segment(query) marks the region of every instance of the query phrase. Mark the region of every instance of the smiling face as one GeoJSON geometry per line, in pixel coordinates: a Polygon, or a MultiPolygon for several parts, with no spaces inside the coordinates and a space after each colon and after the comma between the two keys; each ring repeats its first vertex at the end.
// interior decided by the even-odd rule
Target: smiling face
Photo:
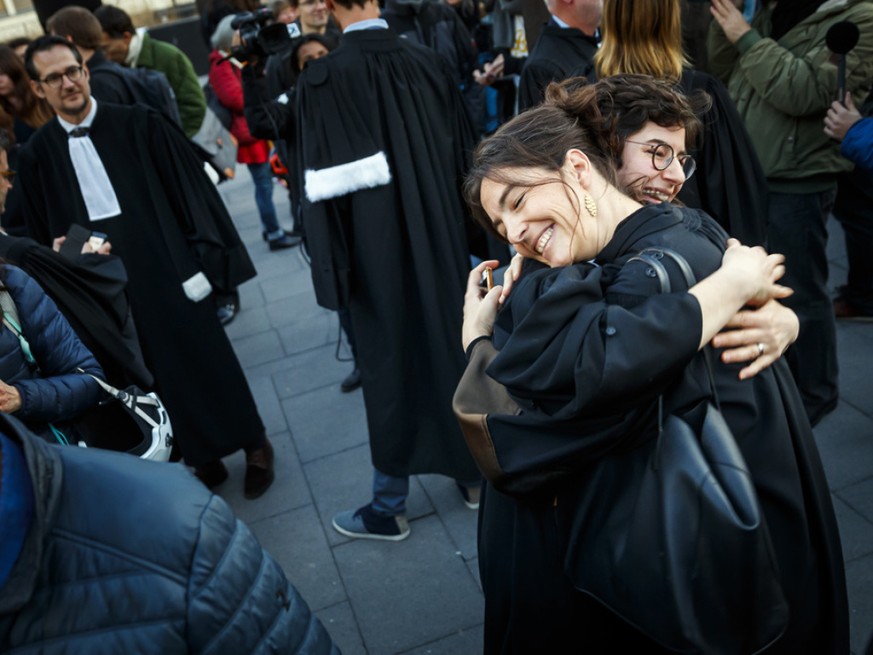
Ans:
{"type": "Polygon", "coordinates": [[[329,15],[328,9],[325,0],[300,0],[298,7],[298,13],[302,34],[313,32],[320,33],[324,33],[328,23],[329,15]]]}
{"type": "Polygon", "coordinates": [[[685,140],[686,134],[684,127],[663,127],[650,121],[639,131],[628,137],[622,152],[622,166],[618,171],[618,180],[620,185],[626,188],[631,195],[641,202],[652,204],[673,200],[680,190],[686,179],[678,156],[686,154],[685,140]],[[666,144],[672,147],[676,157],[665,170],[658,171],[653,164],[652,151],[659,144],[666,144]]]}
{"type": "Polygon", "coordinates": [[[77,124],[85,117],[90,109],[90,89],[88,72],[86,67],[74,82],[65,74],[78,69],[81,65],[67,46],[58,45],[47,50],[34,53],[31,60],[42,81],[51,76],[60,76],[60,84],[56,88],[45,82],[31,81],[32,88],[38,96],[45,99],[56,113],[69,122],[77,124]]]}
{"type": "Polygon", "coordinates": [[[494,178],[484,178],[480,188],[480,202],[498,232],[525,257],[535,259],[552,267],[562,266],[594,258],[612,235],[604,232],[600,223],[585,210],[580,211],[586,191],[576,175],[562,169],[560,173],[537,168],[500,170],[494,178]]]}

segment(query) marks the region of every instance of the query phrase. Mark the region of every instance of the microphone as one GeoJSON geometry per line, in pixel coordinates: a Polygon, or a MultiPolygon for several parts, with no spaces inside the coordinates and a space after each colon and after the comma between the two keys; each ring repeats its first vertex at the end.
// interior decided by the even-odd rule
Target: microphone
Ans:
{"type": "Polygon", "coordinates": [[[845,64],[846,54],[856,46],[860,36],[859,27],[852,21],[840,21],[831,26],[826,33],[826,44],[829,50],[838,55],[838,101],[844,104],[846,91],[845,74],[845,64]]]}

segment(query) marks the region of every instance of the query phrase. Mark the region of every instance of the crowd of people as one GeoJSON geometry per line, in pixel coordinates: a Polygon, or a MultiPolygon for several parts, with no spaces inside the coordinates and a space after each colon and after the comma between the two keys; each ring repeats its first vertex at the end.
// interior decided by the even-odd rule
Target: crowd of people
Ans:
{"type": "MultiPolygon", "coordinates": [[[[276,564],[220,499],[208,492],[229,478],[222,458],[241,449],[246,456],[245,498],[260,498],[274,482],[273,451],[251,390],[223,328],[240,311],[238,287],[257,273],[215,185],[224,177],[202,144],[210,114],[224,114],[237,158],[251,173],[263,238],[270,252],[305,246],[317,303],[337,313],[355,358],[341,391],[363,390],[373,474],[366,502],[335,514],[331,526],[346,537],[400,542],[412,533],[405,512],[411,475],[437,473],[454,480],[459,502],[478,512],[479,572],[485,596],[484,653],[562,652],[583,631],[593,652],[675,652],[680,642],[700,653],[848,653],[848,605],[839,531],[811,429],[839,403],[835,321],[873,319],[873,2],[869,0],[545,0],[275,0],[208,0],[198,4],[202,37],[209,51],[208,98],[186,54],[140,29],[120,6],[66,7],[45,21],[45,36],[0,47],[0,224],[2,333],[0,337],[0,647],[32,652],[74,640],[90,652],[140,651],[138,640],[149,638],[148,652],[248,652],[263,643],[273,652],[335,652],[335,646],[276,564]],[[713,609],[679,605],[669,617],[688,629],[666,639],[655,624],[672,605],[643,609],[591,585],[599,576],[626,590],[619,550],[601,562],[591,544],[632,519],[626,507],[604,503],[620,484],[641,485],[641,462],[661,453],[666,416],[705,438],[714,413],[735,452],[752,501],[757,568],[736,577],[719,616],[732,630],[716,634],[702,617],[713,609]],[[87,446],[80,427],[101,400],[100,379],[156,391],[173,421],[174,452],[195,474],[87,446]],[[85,609],[73,627],[61,609],[62,577],[126,600],[123,617],[85,609]],[[827,288],[826,222],[832,211],[845,227],[850,276],[834,299],[827,288]],[[98,300],[92,269],[109,260],[120,269],[109,304],[98,300]],[[272,198],[274,175],[288,188],[292,229],[282,229],[272,198]],[[66,274],[42,281],[47,269],[26,265],[27,256],[56,260],[66,274]],[[142,514],[125,511],[149,492],[158,499],[142,514]],[[155,622],[169,625],[156,639],[144,636],[155,622]],[[134,583],[117,587],[110,580],[123,570],[134,583]],[[847,24],[859,37],[842,49],[847,24]],[[83,227],[97,240],[74,240],[83,227]],[[146,533],[158,521],[165,534],[146,533]]],[[[680,567],[669,577],[676,588],[691,572],[680,567]]]]}

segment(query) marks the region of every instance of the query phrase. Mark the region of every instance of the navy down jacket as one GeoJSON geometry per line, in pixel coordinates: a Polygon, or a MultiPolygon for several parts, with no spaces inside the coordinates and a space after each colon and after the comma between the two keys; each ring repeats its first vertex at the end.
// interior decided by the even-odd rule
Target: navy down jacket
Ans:
{"type": "Polygon", "coordinates": [[[123,453],[52,445],[30,436],[14,418],[0,415],[0,429],[7,436],[22,443],[36,501],[35,514],[19,556],[5,585],[0,590],[0,653],[27,655],[169,655],[192,653],[207,655],[286,654],[339,654],[330,637],[276,563],[221,499],[210,492],[180,465],[144,461],[123,453]]]}
{"type": "Polygon", "coordinates": [[[35,281],[17,267],[4,264],[2,274],[3,282],[16,307],[22,333],[28,342],[38,369],[27,362],[17,336],[4,325],[0,325],[0,380],[17,388],[21,396],[22,407],[14,414],[33,430],[44,436],[49,435],[47,422],[57,423],[79,415],[99,401],[103,394],[97,383],[87,375],[76,372],[79,368],[102,379],[102,370],[91,352],[84,346],[53,302],[35,281]]]}

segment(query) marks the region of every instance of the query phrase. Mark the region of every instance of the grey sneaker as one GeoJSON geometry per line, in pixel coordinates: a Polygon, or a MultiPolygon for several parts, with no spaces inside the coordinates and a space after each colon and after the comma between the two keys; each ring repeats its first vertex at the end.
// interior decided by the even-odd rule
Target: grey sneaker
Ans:
{"type": "Polygon", "coordinates": [[[409,525],[404,515],[390,516],[381,515],[373,510],[370,503],[356,510],[343,511],[335,515],[332,520],[333,527],[340,533],[349,537],[396,541],[406,540],[410,533],[409,525]]]}
{"type": "Polygon", "coordinates": [[[479,506],[481,487],[480,485],[472,486],[466,486],[456,481],[456,484],[466,506],[470,509],[477,510],[479,506]]]}

